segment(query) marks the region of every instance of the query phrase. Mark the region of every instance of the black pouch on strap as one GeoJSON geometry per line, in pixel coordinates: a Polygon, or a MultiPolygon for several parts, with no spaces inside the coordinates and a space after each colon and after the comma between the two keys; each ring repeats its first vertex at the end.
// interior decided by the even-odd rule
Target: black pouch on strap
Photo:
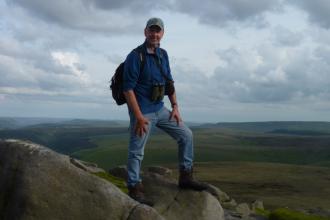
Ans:
{"type": "Polygon", "coordinates": [[[162,75],[165,79],[165,95],[171,95],[175,92],[174,81],[169,78],[164,72],[162,67],[161,66],[160,61],[155,57],[154,57],[156,61],[156,63],[158,67],[159,68],[162,75]]]}

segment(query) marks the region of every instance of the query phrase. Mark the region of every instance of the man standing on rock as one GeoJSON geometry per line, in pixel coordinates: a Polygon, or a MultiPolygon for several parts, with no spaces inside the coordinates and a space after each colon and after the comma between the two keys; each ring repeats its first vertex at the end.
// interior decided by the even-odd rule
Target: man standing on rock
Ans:
{"type": "Polygon", "coordinates": [[[164,26],[163,21],[159,18],[151,18],[147,22],[144,32],[146,38],[144,43],[135,49],[127,56],[124,66],[123,85],[124,93],[128,106],[130,121],[130,137],[128,151],[128,164],[127,162],[128,176],[127,183],[130,197],[144,204],[152,205],[152,202],[145,199],[140,176],[141,163],[144,155],[144,148],[151,131],[152,127],[156,126],[164,131],[177,141],[178,146],[179,168],[180,172],[179,181],[179,188],[191,189],[200,191],[206,189],[205,184],[197,182],[193,178],[193,139],[192,132],[183,122],[180,115],[177,101],[167,53],[164,49],[160,48],[160,42],[164,33],[164,26]],[[166,94],[171,102],[172,110],[168,110],[164,105],[163,99],[166,94]]]}

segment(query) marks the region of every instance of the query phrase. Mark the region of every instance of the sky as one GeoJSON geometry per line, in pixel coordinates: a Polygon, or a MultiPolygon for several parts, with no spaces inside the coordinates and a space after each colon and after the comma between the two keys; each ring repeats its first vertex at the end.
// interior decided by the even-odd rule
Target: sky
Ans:
{"type": "MultiPolygon", "coordinates": [[[[175,82],[179,107],[183,119],[187,121],[202,122],[292,121],[330,121],[330,0],[206,0],[202,1],[192,0],[145,1],[133,0],[59,0],[55,1],[35,0],[0,0],[0,116],[15,117],[39,117],[84,118],[114,120],[128,120],[127,106],[117,106],[111,96],[109,81],[118,65],[123,61],[131,50],[144,42],[144,30],[147,20],[152,17],[160,17],[165,23],[165,33],[160,46],[169,53],[171,69],[175,82]]],[[[164,105],[169,106],[167,98],[164,105]]]]}

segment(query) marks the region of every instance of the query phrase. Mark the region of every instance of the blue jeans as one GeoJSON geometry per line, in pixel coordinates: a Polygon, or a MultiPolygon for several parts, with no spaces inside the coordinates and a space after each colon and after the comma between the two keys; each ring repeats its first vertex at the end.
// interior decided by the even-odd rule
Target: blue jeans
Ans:
{"type": "Polygon", "coordinates": [[[141,163],[143,159],[145,146],[151,131],[154,126],[156,126],[164,131],[177,141],[178,147],[179,169],[184,170],[191,170],[193,163],[193,138],[192,131],[182,122],[178,125],[174,119],[170,120],[170,111],[166,107],[162,107],[158,112],[144,114],[145,118],[149,119],[149,123],[147,128],[147,132],[141,137],[135,134],[135,127],[136,119],[132,113],[130,113],[130,138],[128,150],[128,162],[127,167],[128,173],[127,186],[133,186],[141,181],[140,175],[141,163]]]}

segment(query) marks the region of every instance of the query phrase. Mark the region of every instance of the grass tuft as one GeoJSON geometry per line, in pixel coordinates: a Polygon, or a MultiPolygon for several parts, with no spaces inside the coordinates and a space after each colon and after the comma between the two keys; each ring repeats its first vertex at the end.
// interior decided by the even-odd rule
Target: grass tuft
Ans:
{"type": "Polygon", "coordinates": [[[270,214],[270,211],[264,209],[256,208],[255,213],[256,211],[256,214],[263,216],[267,218],[269,218],[270,214]]]}
{"type": "Polygon", "coordinates": [[[122,179],[114,176],[108,173],[104,172],[96,172],[98,173],[93,173],[93,174],[110,182],[116,186],[123,192],[126,194],[128,194],[128,189],[127,189],[125,181],[122,179]]]}
{"type": "Polygon", "coordinates": [[[308,215],[304,213],[292,210],[285,208],[280,208],[270,213],[269,218],[269,220],[330,220],[330,217],[324,217],[312,215],[308,215]]]}

